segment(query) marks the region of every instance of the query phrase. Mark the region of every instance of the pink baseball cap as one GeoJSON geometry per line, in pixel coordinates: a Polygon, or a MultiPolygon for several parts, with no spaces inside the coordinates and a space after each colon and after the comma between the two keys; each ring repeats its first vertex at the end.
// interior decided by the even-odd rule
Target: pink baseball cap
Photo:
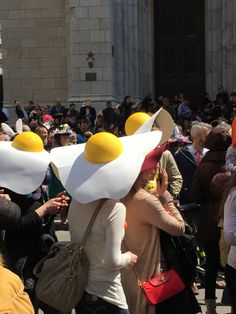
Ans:
{"type": "Polygon", "coordinates": [[[53,117],[49,114],[47,114],[43,116],[43,122],[54,121],[53,117]]]}

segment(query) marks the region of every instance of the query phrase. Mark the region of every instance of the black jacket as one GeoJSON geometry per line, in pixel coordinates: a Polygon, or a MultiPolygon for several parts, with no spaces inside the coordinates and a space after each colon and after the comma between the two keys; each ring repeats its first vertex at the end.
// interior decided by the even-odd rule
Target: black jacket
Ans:
{"type": "MultiPolygon", "coordinates": [[[[94,127],[94,122],[96,118],[96,112],[95,108],[91,107],[89,107],[89,113],[89,117],[91,124],[92,127],[94,127]]],[[[88,107],[84,106],[82,108],[81,106],[80,113],[80,119],[87,118],[86,113],[86,108],[88,108],[88,107]]]]}
{"type": "Polygon", "coordinates": [[[36,201],[32,197],[15,193],[11,191],[6,191],[10,196],[12,201],[13,201],[20,207],[21,215],[19,222],[16,226],[6,229],[5,240],[5,247],[10,264],[14,270],[15,266],[20,258],[27,256],[32,256],[35,261],[39,260],[42,256],[44,252],[42,252],[43,248],[42,243],[42,235],[46,233],[49,234],[56,240],[54,224],[53,222],[47,223],[49,216],[39,217],[35,211],[38,208],[44,203],[42,198],[36,201]]]}
{"type": "Polygon", "coordinates": [[[193,176],[196,169],[196,163],[191,153],[188,149],[188,147],[186,148],[181,148],[176,152],[175,157],[174,155],[178,167],[183,179],[183,183],[181,191],[179,197],[179,199],[182,204],[186,204],[191,202],[190,195],[189,196],[193,176]]]}

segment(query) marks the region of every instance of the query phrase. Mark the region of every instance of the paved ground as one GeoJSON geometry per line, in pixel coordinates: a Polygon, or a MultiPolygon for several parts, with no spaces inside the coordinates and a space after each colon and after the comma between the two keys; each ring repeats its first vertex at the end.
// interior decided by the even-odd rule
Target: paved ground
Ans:
{"type": "MultiPolygon", "coordinates": [[[[222,293],[223,290],[217,289],[217,313],[220,314],[227,314],[231,312],[231,308],[228,306],[224,306],[220,303],[221,299],[222,293]]],[[[204,289],[199,289],[200,293],[198,297],[197,296],[198,301],[202,308],[202,312],[205,313],[206,313],[206,308],[204,304],[204,289]]]]}
{"type": "MultiPolygon", "coordinates": [[[[218,289],[217,290],[217,313],[220,314],[227,314],[231,311],[229,306],[224,306],[220,303],[222,295],[222,290],[218,289]]],[[[205,313],[206,313],[206,308],[204,304],[204,289],[199,289],[200,294],[197,297],[198,301],[202,308],[202,312],[205,313]]],[[[57,234],[60,241],[65,241],[69,240],[69,235],[68,231],[57,231],[57,234]]],[[[44,313],[40,311],[39,314],[44,313]]],[[[74,311],[71,313],[74,314],[74,311]]],[[[175,313],[178,314],[182,314],[180,313],[175,313]]]]}

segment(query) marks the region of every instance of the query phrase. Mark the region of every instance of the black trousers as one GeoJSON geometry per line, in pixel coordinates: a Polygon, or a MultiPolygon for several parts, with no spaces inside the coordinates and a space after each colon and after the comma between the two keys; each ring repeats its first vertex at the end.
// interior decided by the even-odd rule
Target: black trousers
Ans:
{"type": "Polygon", "coordinates": [[[89,294],[85,292],[79,304],[75,307],[76,314],[129,314],[129,313],[128,309],[122,309],[112,304],[105,301],[105,300],[98,297],[94,295],[89,294]]]}
{"type": "Polygon", "coordinates": [[[171,298],[161,303],[156,305],[156,314],[180,314],[178,313],[185,314],[195,314],[200,312],[201,310],[196,298],[193,293],[190,287],[186,287],[183,291],[171,298]]]}
{"type": "Polygon", "coordinates": [[[236,313],[236,269],[232,267],[227,264],[226,263],[225,274],[225,278],[226,282],[229,292],[231,300],[234,313],[236,313]]]}
{"type": "Polygon", "coordinates": [[[207,242],[205,243],[204,244],[204,248],[206,256],[206,263],[205,284],[205,299],[215,299],[216,297],[216,282],[218,274],[220,257],[219,245],[220,244],[211,242],[207,242]]]}

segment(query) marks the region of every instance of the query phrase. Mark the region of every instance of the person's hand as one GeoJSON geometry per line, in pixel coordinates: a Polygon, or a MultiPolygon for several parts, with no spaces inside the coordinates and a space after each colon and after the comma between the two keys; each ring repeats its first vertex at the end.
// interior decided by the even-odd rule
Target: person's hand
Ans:
{"type": "Polygon", "coordinates": [[[11,199],[9,195],[8,194],[4,194],[4,189],[0,189],[0,199],[8,201],[11,201],[11,199]]]}
{"type": "Polygon", "coordinates": [[[138,257],[138,256],[129,251],[127,252],[128,254],[131,258],[130,262],[128,266],[133,266],[137,263],[138,257]]]}
{"type": "Polygon", "coordinates": [[[45,185],[41,185],[41,189],[43,193],[46,193],[47,189],[47,186],[45,185]]]}
{"type": "Polygon", "coordinates": [[[167,173],[165,169],[162,169],[161,172],[161,182],[160,184],[160,180],[158,180],[157,185],[156,195],[158,196],[162,196],[166,191],[168,187],[168,177],[167,173]]]}
{"type": "Polygon", "coordinates": [[[173,201],[175,207],[178,208],[180,205],[180,201],[176,199],[173,201]]]}
{"type": "Polygon", "coordinates": [[[63,191],[61,192],[56,195],[56,198],[59,197],[61,198],[61,202],[64,207],[67,207],[68,205],[68,201],[69,203],[70,198],[65,195],[66,193],[66,191],[63,191]]]}
{"type": "Polygon", "coordinates": [[[51,199],[44,204],[40,207],[37,210],[36,208],[36,213],[41,217],[47,214],[57,214],[59,211],[68,206],[68,204],[66,200],[65,199],[66,197],[59,196],[51,199]]]}

